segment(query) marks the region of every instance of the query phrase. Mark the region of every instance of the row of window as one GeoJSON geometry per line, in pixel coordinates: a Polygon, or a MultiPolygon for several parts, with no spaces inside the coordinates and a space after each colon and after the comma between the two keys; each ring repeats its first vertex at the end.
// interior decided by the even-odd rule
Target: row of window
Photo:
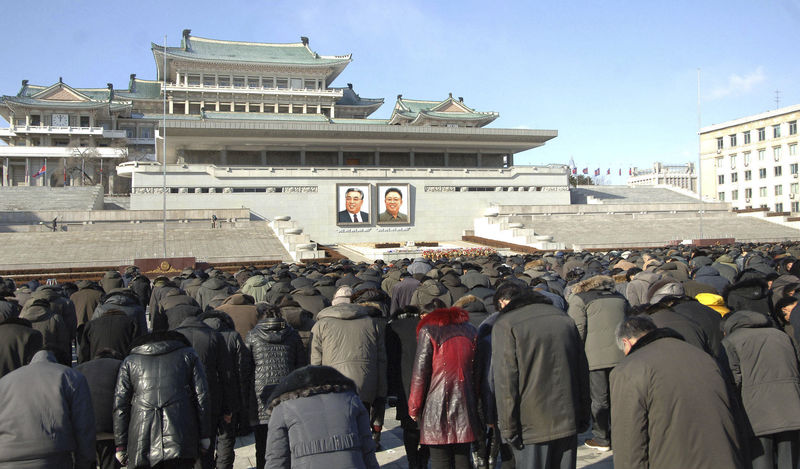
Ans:
{"type": "MultiPolygon", "coordinates": [[[[790,165],[790,174],[794,175],[798,174],[798,163],[794,163],[790,165]]],[[[782,166],[777,166],[773,168],[774,176],[778,177],[782,176],[782,166]]],[[[763,179],[767,178],[767,168],[759,168],[759,179],[763,179]]],[[[745,182],[752,180],[752,170],[747,170],[743,173],[745,182]]],[[[730,173],[730,182],[734,183],[738,182],[738,173],[730,173]]],[[[718,184],[725,184],[725,174],[721,175],[718,175],[718,184]]]]}
{"type": "MultiPolygon", "coordinates": [[[[781,129],[783,124],[776,124],[771,126],[771,135],[773,139],[780,138],[782,134],[781,129]]],[[[757,138],[759,142],[766,140],[767,131],[767,127],[762,127],[757,129],[756,128],[757,138]]],[[[797,135],[797,120],[786,123],[788,126],[788,135],[797,135]]],[[[729,147],[736,147],[738,143],[738,134],[729,134],[728,139],[729,147]]],[[[743,144],[747,145],[751,144],[751,132],[750,130],[742,132],[743,144]]],[[[724,149],[724,137],[717,137],[716,141],[718,150],[724,149]]]]}
{"type": "MultiPolygon", "coordinates": [[[[762,186],[758,188],[758,196],[762,198],[768,197],[768,186],[762,186]]],[[[783,196],[783,185],[775,185],[773,188],[773,196],[783,196]]],[[[796,194],[800,193],[800,184],[796,183],[792,183],[790,186],[790,194],[796,194]]],[[[744,188],[744,195],[745,199],[751,199],[753,196],[753,188],[744,188]]],[[[739,189],[735,189],[730,192],[732,201],[739,200],[739,189]]],[[[718,197],[720,201],[725,201],[725,196],[726,192],[719,192],[718,197]]]]}
{"type": "Polygon", "coordinates": [[[319,90],[323,88],[324,84],[323,80],[292,77],[278,77],[244,76],[210,74],[200,73],[180,73],[177,78],[179,83],[185,86],[194,87],[221,88],[246,89],[282,89],[305,90],[319,90]]]}
{"type": "MultiPolygon", "coordinates": [[[[772,147],[772,155],[775,162],[780,161],[782,154],[782,146],[772,147]]],[[[738,161],[738,155],[734,153],[728,156],[731,169],[735,169],[738,161]]],[[[787,145],[789,156],[797,156],[797,143],[791,143],[787,145]]],[[[751,151],[746,151],[741,154],[745,166],[749,166],[751,162],[751,151]]],[[[758,161],[764,161],[766,158],[766,148],[757,149],[757,155],[758,161]]],[[[724,160],[723,156],[716,157],[716,167],[722,167],[724,160]]]]}
{"type": "Polygon", "coordinates": [[[188,109],[185,102],[173,101],[171,114],[181,114],[200,115],[204,106],[206,111],[214,112],[265,113],[294,114],[314,114],[319,113],[330,118],[331,107],[312,105],[306,105],[306,111],[303,110],[303,105],[278,105],[267,103],[249,103],[249,105],[245,103],[215,102],[189,102],[188,109]]]}

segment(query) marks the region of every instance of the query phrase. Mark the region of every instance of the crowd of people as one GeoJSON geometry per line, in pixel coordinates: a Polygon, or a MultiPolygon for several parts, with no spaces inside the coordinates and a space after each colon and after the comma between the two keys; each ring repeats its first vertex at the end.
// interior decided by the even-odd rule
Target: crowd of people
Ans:
{"type": "Polygon", "coordinates": [[[175,277],[148,278],[134,267],[106,273],[102,279],[52,284],[0,282],[0,468],[233,468],[236,437],[254,434],[257,468],[377,468],[386,406],[395,406],[409,468],[576,468],[578,435],[592,429],[585,446],[598,453],[612,450],[615,468],[797,468],[800,460],[800,313],[796,313],[800,291],[800,244],[783,243],[592,252],[567,252],[466,258],[406,259],[393,262],[280,264],[267,268],[242,267],[238,272],[187,269],[175,277]]]}

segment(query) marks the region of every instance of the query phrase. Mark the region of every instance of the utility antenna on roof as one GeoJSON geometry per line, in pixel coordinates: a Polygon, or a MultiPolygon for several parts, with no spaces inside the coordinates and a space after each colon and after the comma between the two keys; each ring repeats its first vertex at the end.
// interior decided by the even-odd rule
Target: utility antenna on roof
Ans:
{"type": "Polygon", "coordinates": [[[775,97],[776,109],[780,108],[780,90],[775,90],[775,97]]]}

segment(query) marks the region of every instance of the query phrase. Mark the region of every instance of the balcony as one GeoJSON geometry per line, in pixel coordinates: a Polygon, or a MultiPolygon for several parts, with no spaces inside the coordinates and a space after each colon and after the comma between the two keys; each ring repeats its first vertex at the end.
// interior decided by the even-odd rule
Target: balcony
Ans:
{"type": "MultiPolygon", "coordinates": [[[[16,126],[7,130],[9,130],[17,135],[22,134],[39,134],[62,135],[85,135],[104,136],[105,130],[101,127],[67,127],[45,126],[38,126],[32,125],[30,126],[16,126]]],[[[122,137],[124,137],[124,133],[123,131],[122,137]]]]}
{"type": "Polygon", "coordinates": [[[127,144],[130,145],[155,145],[156,140],[152,137],[150,138],[128,138],[127,140],[127,144]]]}
{"type": "MultiPolygon", "coordinates": [[[[81,157],[76,148],[72,147],[25,146],[0,146],[0,158],[60,158],[81,157]]],[[[117,159],[127,157],[127,148],[94,147],[92,153],[84,155],[87,157],[109,159],[117,159]]],[[[81,150],[86,149],[83,146],[81,150]]]]}
{"type": "Polygon", "coordinates": [[[322,97],[341,98],[343,95],[343,90],[339,89],[323,89],[325,90],[314,89],[265,88],[234,87],[230,86],[225,87],[219,86],[189,85],[172,83],[166,85],[166,90],[173,92],[189,92],[194,93],[198,92],[217,93],[269,95],[276,96],[305,96],[322,97]]]}

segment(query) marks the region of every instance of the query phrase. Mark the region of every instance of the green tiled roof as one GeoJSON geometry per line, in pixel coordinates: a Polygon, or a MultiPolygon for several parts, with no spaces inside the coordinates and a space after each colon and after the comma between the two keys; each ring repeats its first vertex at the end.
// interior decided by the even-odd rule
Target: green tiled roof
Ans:
{"type": "Polygon", "coordinates": [[[418,122],[424,122],[425,118],[449,120],[454,121],[474,121],[483,123],[478,125],[482,126],[487,124],[498,117],[498,114],[494,112],[479,112],[465,105],[460,98],[457,102],[451,95],[446,99],[442,101],[418,100],[404,99],[399,95],[397,100],[390,123],[400,123],[406,120],[414,125],[418,122]],[[446,112],[434,110],[440,108],[445,108],[452,106],[459,110],[446,112]]]}
{"type": "Polygon", "coordinates": [[[434,101],[412,100],[399,98],[397,103],[401,105],[406,109],[411,112],[415,114],[422,111],[428,110],[442,103],[442,101],[434,101]]]}
{"type": "MultiPolygon", "coordinates": [[[[351,55],[337,56],[320,56],[301,43],[282,44],[255,43],[218,40],[189,36],[188,41],[189,47],[187,51],[182,47],[167,47],[167,53],[171,56],[190,59],[235,62],[247,62],[308,65],[326,65],[344,63],[351,61],[351,55]]],[[[152,46],[153,50],[163,51],[163,46],[153,43],[152,46]]]]}
{"type": "MultiPolygon", "coordinates": [[[[3,96],[1,101],[8,103],[12,103],[29,106],[52,108],[95,109],[93,108],[103,107],[108,105],[108,101],[66,101],[44,100],[27,97],[9,96],[3,96]]],[[[110,107],[110,111],[116,111],[123,110],[131,106],[128,104],[111,102],[110,107]]]]}
{"type": "Polygon", "coordinates": [[[161,97],[161,89],[162,83],[158,81],[135,79],[135,87],[133,93],[129,90],[115,90],[115,96],[117,97],[129,99],[157,99],[161,97]]]}
{"type": "Polygon", "coordinates": [[[478,120],[481,119],[485,119],[492,116],[492,113],[456,113],[424,111],[419,114],[421,114],[435,118],[450,119],[465,119],[469,120],[474,119],[478,120]]]}

